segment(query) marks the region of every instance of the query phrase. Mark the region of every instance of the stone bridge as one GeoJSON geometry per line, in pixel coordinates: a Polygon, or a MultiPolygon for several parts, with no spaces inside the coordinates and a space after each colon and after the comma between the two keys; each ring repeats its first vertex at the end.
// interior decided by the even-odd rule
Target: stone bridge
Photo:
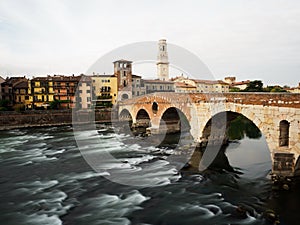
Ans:
{"type": "Polygon", "coordinates": [[[244,116],[253,122],[260,130],[264,136],[269,147],[273,162],[273,168],[280,170],[285,166],[294,169],[296,161],[290,162],[286,159],[278,159],[278,153],[282,154],[283,157],[292,155],[293,159],[298,159],[300,152],[300,94],[282,93],[190,93],[154,93],[149,95],[146,95],[123,101],[119,103],[119,120],[132,120],[133,125],[137,125],[142,124],[148,126],[152,133],[156,133],[165,128],[168,129],[173,125],[172,130],[176,129],[176,121],[182,121],[183,116],[189,122],[191,134],[196,142],[201,142],[205,138],[204,131],[208,123],[216,124],[215,129],[211,128],[210,138],[213,139],[214,136],[222,136],[219,131],[222,130],[222,117],[217,115],[225,115],[231,113],[244,116]],[[221,125],[217,124],[221,121],[221,125]]]}

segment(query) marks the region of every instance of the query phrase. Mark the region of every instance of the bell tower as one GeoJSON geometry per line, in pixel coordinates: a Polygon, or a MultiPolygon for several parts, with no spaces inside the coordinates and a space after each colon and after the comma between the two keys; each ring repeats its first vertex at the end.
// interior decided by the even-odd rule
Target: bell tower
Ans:
{"type": "Polygon", "coordinates": [[[158,45],[158,49],[157,64],[156,62],[157,68],[157,75],[159,80],[168,81],[169,79],[169,67],[168,56],[166,39],[160,39],[158,45]]]}
{"type": "Polygon", "coordinates": [[[132,98],[132,61],[123,60],[119,60],[112,63],[114,63],[114,74],[117,78],[117,79],[118,85],[117,83],[118,91],[118,100],[120,100],[132,98]]]}

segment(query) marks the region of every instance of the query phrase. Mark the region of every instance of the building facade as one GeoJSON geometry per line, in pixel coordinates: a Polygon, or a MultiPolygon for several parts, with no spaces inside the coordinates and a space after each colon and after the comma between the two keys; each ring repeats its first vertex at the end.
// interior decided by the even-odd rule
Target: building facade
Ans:
{"type": "Polygon", "coordinates": [[[152,80],[148,79],[150,80],[144,80],[144,85],[146,89],[145,91],[147,95],[148,94],[156,92],[175,92],[174,83],[173,81],[166,81],[155,79],[157,80],[152,80]]]}
{"type": "Polygon", "coordinates": [[[188,84],[188,83],[181,82],[177,82],[174,84],[175,90],[175,92],[178,93],[193,93],[197,92],[197,90],[196,86],[188,84]]]}
{"type": "Polygon", "coordinates": [[[25,96],[28,96],[28,84],[27,86],[23,83],[28,83],[28,79],[24,77],[7,77],[5,81],[1,83],[1,90],[2,100],[6,100],[9,107],[10,106],[11,107],[16,104],[25,104],[25,96]]]}
{"type": "Polygon", "coordinates": [[[50,102],[54,101],[54,97],[53,82],[52,77],[48,76],[46,77],[35,77],[29,81],[28,88],[29,86],[29,94],[33,98],[29,98],[32,99],[31,105],[32,106],[28,105],[29,108],[38,109],[45,109],[50,108],[50,102]]]}
{"type": "Polygon", "coordinates": [[[2,91],[1,84],[6,81],[5,80],[1,75],[0,77],[0,100],[2,100],[2,91]]]}
{"type": "Polygon", "coordinates": [[[229,84],[223,81],[219,80],[209,80],[191,79],[182,75],[174,78],[171,80],[177,83],[176,87],[175,92],[187,92],[192,93],[190,92],[205,93],[224,93],[229,92],[229,84]]]}
{"type": "Polygon", "coordinates": [[[70,76],[58,75],[51,76],[53,77],[47,76],[53,81],[54,101],[58,102],[58,108],[63,108],[65,109],[74,107],[75,98],[75,94],[79,81],[80,83],[81,76],[73,76],[75,75],[70,76]]]}
{"type": "Polygon", "coordinates": [[[145,95],[146,93],[145,80],[143,80],[141,76],[136,75],[132,75],[132,96],[134,97],[142,95],[145,95]]]}
{"type": "Polygon", "coordinates": [[[31,99],[29,95],[29,91],[28,80],[24,80],[20,82],[19,82],[15,85],[13,89],[14,99],[14,103],[15,105],[19,105],[19,107],[23,107],[26,108],[30,107],[30,101],[31,99]]]}
{"type": "Polygon", "coordinates": [[[94,75],[90,78],[92,78],[93,96],[93,103],[94,103],[96,107],[110,107],[115,104],[117,103],[118,93],[118,81],[116,76],[114,75],[94,75]]]}
{"type": "Polygon", "coordinates": [[[298,87],[288,88],[287,89],[286,88],[287,92],[294,93],[300,93],[300,83],[299,81],[298,87]]]}
{"type": "Polygon", "coordinates": [[[76,95],[76,100],[75,105],[76,109],[83,109],[83,110],[92,108],[92,86],[92,78],[89,76],[81,75],[81,78],[77,88],[76,95]]]}

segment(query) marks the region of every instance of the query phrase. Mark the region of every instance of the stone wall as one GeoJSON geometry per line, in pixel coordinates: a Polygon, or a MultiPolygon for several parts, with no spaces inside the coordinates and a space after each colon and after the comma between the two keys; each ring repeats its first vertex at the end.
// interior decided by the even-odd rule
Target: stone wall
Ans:
{"type": "MultiPolygon", "coordinates": [[[[68,125],[72,124],[72,110],[28,110],[30,111],[20,112],[8,111],[0,112],[0,130],[28,127],[47,126],[51,126],[68,125]]],[[[107,109],[108,110],[99,110],[90,113],[95,113],[95,123],[107,122],[111,122],[111,110],[107,109]]]]}

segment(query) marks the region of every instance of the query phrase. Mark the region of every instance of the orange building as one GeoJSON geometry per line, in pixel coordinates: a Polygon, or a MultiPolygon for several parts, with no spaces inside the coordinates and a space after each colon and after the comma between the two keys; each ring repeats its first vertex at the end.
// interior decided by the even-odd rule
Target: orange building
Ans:
{"type": "Polygon", "coordinates": [[[58,107],[61,108],[73,108],[74,106],[76,89],[81,78],[81,76],[73,76],[75,75],[69,76],[59,75],[55,75],[51,77],[53,82],[54,100],[58,102],[58,107]]]}

